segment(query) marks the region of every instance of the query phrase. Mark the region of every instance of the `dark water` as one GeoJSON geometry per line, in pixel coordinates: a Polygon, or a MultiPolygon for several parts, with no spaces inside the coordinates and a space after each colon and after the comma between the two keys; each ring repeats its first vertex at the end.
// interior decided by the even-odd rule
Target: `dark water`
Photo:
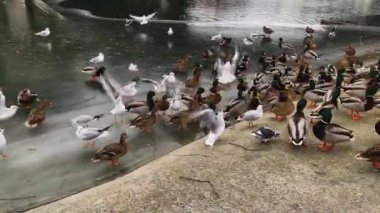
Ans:
{"type": "MultiPolygon", "coordinates": [[[[206,67],[210,65],[201,61],[201,51],[215,44],[208,37],[221,32],[234,38],[232,46],[238,45],[242,53],[248,53],[255,61],[261,49],[276,53],[280,53],[275,43],[259,43],[254,46],[243,46],[242,38],[253,32],[258,32],[263,23],[276,25],[274,39],[282,36],[298,47],[304,35],[304,24],[315,24],[322,18],[331,18],[338,17],[343,20],[356,21],[369,25],[376,22],[376,12],[379,8],[379,1],[333,1],[278,1],[274,0],[258,1],[185,1],[179,0],[155,1],[141,0],[127,1],[73,0],[62,2],[62,6],[84,9],[91,11],[95,16],[125,18],[131,13],[139,15],[158,11],[157,19],[174,20],[182,20],[184,24],[154,22],[143,26],[135,24],[126,29],[123,22],[94,19],[80,16],[61,9],[68,20],[62,21],[41,14],[36,10],[17,1],[7,0],[5,4],[0,4],[0,86],[7,98],[7,104],[15,103],[17,93],[21,88],[28,87],[45,98],[53,100],[55,104],[48,113],[48,118],[45,124],[35,129],[28,129],[23,126],[27,113],[20,110],[12,119],[0,123],[0,128],[4,128],[8,143],[9,161],[0,160],[0,198],[36,196],[29,199],[9,201],[0,200],[0,210],[22,208],[35,205],[43,201],[74,193],[101,183],[108,179],[131,171],[149,161],[183,145],[195,138],[195,132],[189,131],[183,132],[162,122],[158,124],[152,134],[143,134],[137,130],[114,126],[110,137],[99,142],[99,146],[115,140],[123,130],[130,134],[130,151],[117,168],[112,168],[106,163],[94,164],[89,161],[95,151],[91,149],[84,150],[74,134],[74,130],[69,124],[69,119],[81,114],[92,114],[107,113],[113,106],[109,97],[105,94],[100,85],[88,82],[88,77],[80,72],[81,67],[88,65],[88,60],[100,52],[105,54],[105,66],[110,77],[122,84],[128,83],[134,76],[127,69],[130,62],[139,65],[141,76],[157,79],[172,70],[177,59],[190,53],[193,57],[192,63],[201,62],[206,67]],[[34,33],[48,26],[51,30],[51,36],[44,38],[34,37],[34,33]],[[170,39],[166,34],[168,27],[173,27],[175,34],[170,39]]],[[[344,46],[351,44],[361,47],[370,44],[380,33],[378,28],[366,28],[350,27],[346,29],[338,29],[339,40],[327,41],[325,33],[316,34],[322,63],[328,63],[335,57],[340,55],[344,46]]],[[[202,86],[208,87],[211,74],[207,68],[203,75],[202,86]]],[[[141,84],[139,88],[139,96],[143,97],[151,88],[141,84]]],[[[108,116],[97,126],[105,126],[112,122],[112,117],[108,116]]],[[[187,74],[177,75],[178,80],[186,80],[187,74]]],[[[59,8],[54,0],[50,2],[54,7],[59,8]]]]}

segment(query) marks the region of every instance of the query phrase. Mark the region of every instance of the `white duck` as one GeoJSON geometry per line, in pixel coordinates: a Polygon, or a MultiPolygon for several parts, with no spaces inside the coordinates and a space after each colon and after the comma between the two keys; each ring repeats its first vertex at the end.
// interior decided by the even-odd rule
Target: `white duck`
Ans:
{"type": "Polygon", "coordinates": [[[151,19],[156,15],[156,12],[155,12],[151,14],[146,16],[147,15],[139,16],[130,15],[130,17],[134,20],[141,23],[140,24],[140,25],[144,25],[148,23],[150,20],[151,19]]]}
{"type": "Polygon", "coordinates": [[[76,133],[76,137],[84,142],[85,142],[84,148],[88,147],[89,143],[92,142],[92,145],[95,146],[95,142],[100,138],[108,136],[109,132],[108,129],[113,125],[111,125],[104,128],[90,128],[81,126],[77,126],[76,133]]]}
{"type": "Polygon", "coordinates": [[[205,129],[206,128],[209,132],[207,136],[206,135],[205,145],[208,146],[213,146],[214,144],[219,138],[221,136],[225,129],[225,124],[223,112],[221,112],[215,113],[213,109],[207,109],[191,114],[191,119],[198,118],[200,118],[200,122],[203,123],[205,129]]]}
{"type": "Polygon", "coordinates": [[[168,30],[167,34],[170,36],[174,34],[174,32],[172,28],[170,27],[168,30]]]}
{"type": "Polygon", "coordinates": [[[4,129],[0,129],[0,154],[2,155],[3,159],[7,159],[7,155],[5,151],[5,150],[7,143],[6,139],[4,135],[4,129]]]}
{"type": "Polygon", "coordinates": [[[98,56],[94,57],[91,59],[90,60],[91,63],[100,63],[104,62],[104,54],[103,53],[99,53],[98,56]]]}
{"type": "Polygon", "coordinates": [[[128,67],[129,71],[134,72],[135,72],[139,71],[138,66],[136,64],[130,63],[129,68],[128,67]]]}
{"type": "Polygon", "coordinates": [[[263,115],[263,107],[264,106],[260,105],[254,110],[249,110],[244,113],[238,117],[237,121],[248,121],[249,123],[249,127],[254,126],[252,122],[257,120],[261,118],[263,115]]]}
{"type": "Polygon", "coordinates": [[[88,125],[88,123],[92,122],[90,121],[98,120],[104,116],[104,114],[101,114],[93,116],[89,115],[80,115],[72,119],[71,120],[71,124],[76,126],[78,125],[85,126],[83,125],[88,125]]]}
{"type": "Polygon", "coordinates": [[[16,113],[19,107],[15,105],[8,107],[5,104],[5,97],[1,90],[0,91],[0,121],[6,120],[14,116],[16,113]]]}
{"type": "Polygon", "coordinates": [[[48,28],[43,29],[45,30],[35,33],[35,35],[43,37],[48,37],[50,34],[50,29],[48,28]]]}
{"type": "MultiPolygon", "coordinates": [[[[115,122],[117,122],[117,115],[121,115],[127,111],[125,105],[123,104],[122,97],[120,96],[115,100],[114,104],[114,108],[110,111],[111,114],[115,116],[115,122]]],[[[122,119],[121,122],[122,123],[123,123],[122,119]]]]}

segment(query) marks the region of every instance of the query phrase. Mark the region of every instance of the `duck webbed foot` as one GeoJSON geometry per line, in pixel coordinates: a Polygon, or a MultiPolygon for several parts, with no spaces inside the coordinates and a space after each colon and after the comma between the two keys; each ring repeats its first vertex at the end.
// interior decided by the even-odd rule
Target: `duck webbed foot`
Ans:
{"type": "Polygon", "coordinates": [[[117,166],[119,163],[119,161],[115,159],[116,160],[111,160],[112,167],[113,166],[117,166]]]}
{"type": "Polygon", "coordinates": [[[354,121],[360,120],[361,116],[360,116],[359,112],[352,111],[351,114],[351,116],[352,120],[356,120],[354,121]]]}
{"type": "Polygon", "coordinates": [[[374,168],[380,169],[380,162],[373,161],[372,163],[373,167],[376,167],[374,168]]]}
{"type": "Polygon", "coordinates": [[[280,116],[276,115],[276,120],[279,122],[283,122],[284,121],[286,117],[284,116],[280,116]]]}
{"type": "Polygon", "coordinates": [[[334,146],[334,144],[332,144],[324,142],[323,144],[319,145],[319,148],[321,152],[328,152],[332,150],[334,146]]]}

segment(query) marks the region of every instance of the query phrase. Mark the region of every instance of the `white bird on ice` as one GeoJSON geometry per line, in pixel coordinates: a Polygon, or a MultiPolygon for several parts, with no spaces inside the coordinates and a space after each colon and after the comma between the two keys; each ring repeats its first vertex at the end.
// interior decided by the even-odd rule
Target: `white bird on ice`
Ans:
{"type": "Polygon", "coordinates": [[[103,53],[99,53],[98,56],[94,57],[91,59],[90,60],[91,63],[102,63],[104,60],[104,54],[103,53]]]}
{"type": "Polygon", "coordinates": [[[77,126],[76,133],[76,137],[84,142],[86,142],[84,146],[84,147],[88,147],[89,143],[92,142],[92,145],[95,146],[95,142],[100,138],[108,136],[109,132],[108,129],[113,125],[111,125],[104,128],[90,128],[81,126],[77,126]]]}
{"type": "Polygon", "coordinates": [[[138,71],[138,66],[136,64],[130,63],[129,68],[128,67],[129,71],[136,72],[138,71]]]}
{"type": "Polygon", "coordinates": [[[141,23],[140,24],[140,25],[144,25],[148,23],[150,20],[151,19],[156,15],[156,12],[155,12],[151,14],[146,16],[145,15],[141,16],[137,16],[131,15],[129,16],[134,20],[141,23]]]}
{"type": "MultiPolygon", "coordinates": [[[[123,104],[122,97],[120,96],[115,100],[114,104],[114,108],[110,111],[111,114],[115,116],[115,122],[117,122],[117,115],[121,115],[127,111],[125,105],[123,104]]],[[[121,123],[123,123],[122,117],[121,119],[121,123]]]]}
{"type": "Polygon", "coordinates": [[[16,113],[19,107],[15,105],[8,107],[5,104],[5,97],[1,90],[0,91],[0,121],[6,120],[14,116],[16,113]]]}
{"type": "Polygon", "coordinates": [[[7,159],[7,155],[5,151],[5,150],[7,143],[6,139],[4,135],[4,129],[0,129],[0,154],[2,155],[3,159],[7,159]]]}
{"type": "Polygon", "coordinates": [[[169,36],[173,35],[174,33],[172,28],[170,27],[167,33],[168,33],[169,36]]]}
{"type": "Polygon", "coordinates": [[[36,33],[34,34],[42,37],[46,37],[50,35],[50,29],[48,28],[43,29],[45,30],[36,33]]]}
{"type": "Polygon", "coordinates": [[[93,116],[89,115],[80,115],[72,119],[71,120],[71,124],[74,125],[79,125],[83,126],[84,125],[88,125],[88,123],[95,120],[99,120],[100,118],[104,116],[104,114],[101,114],[93,116]]]}

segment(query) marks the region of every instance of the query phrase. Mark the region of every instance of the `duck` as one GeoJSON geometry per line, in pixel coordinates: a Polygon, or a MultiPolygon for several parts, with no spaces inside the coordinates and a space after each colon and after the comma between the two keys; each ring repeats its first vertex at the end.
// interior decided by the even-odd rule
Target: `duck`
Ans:
{"type": "Polygon", "coordinates": [[[90,142],[92,142],[92,146],[95,146],[95,142],[99,139],[105,137],[107,137],[109,134],[109,130],[112,126],[113,124],[110,125],[104,128],[86,127],[78,125],[75,133],[77,138],[81,140],[83,142],[85,142],[83,146],[85,148],[87,148],[90,144],[90,142]]]}
{"type": "Polygon", "coordinates": [[[103,53],[99,53],[98,56],[94,57],[89,60],[91,63],[95,63],[95,64],[104,62],[104,54],[103,53]]]}
{"type": "Polygon", "coordinates": [[[360,160],[364,160],[367,161],[372,162],[372,164],[375,168],[380,169],[380,144],[375,144],[375,145],[365,151],[359,153],[355,155],[356,159],[360,160]]]}
{"type": "Polygon", "coordinates": [[[176,61],[175,68],[175,72],[186,72],[189,64],[190,63],[190,59],[193,58],[189,55],[187,55],[183,58],[181,58],[176,61]]]}
{"type": "Polygon", "coordinates": [[[127,154],[128,150],[128,143],[127,138],[128,140],[128,136],[126,133],[122,133],[120,136],[119,142],[109,144],[103,147],[96,152],[91,160],[95,163],[97,162],[104,161],[111,161],[112,166],[114,166],[118,165],[119,161],[120,158],[127,154]]]}
{"type": "Polygon", "coordinates": [[[313,33],[315,33],[315,30],[312,28],[308,26],[306,26],[305,31],[309,36],[312,36],[313,33]]]}
{"type": "Polygon", "coordinates": [[[155,92],[151,91],[149,91],[146,96],[146,101],[134,101],[126,105],[125,107],[128,112],[135,114],[139,114],[141,115],[149,113],[154,108],[155,104],[153,97],[155,96],[155,92]]]}
{"type": "Polygon", "coordinates": [[[213,84],[211,88],[210,87],[210,91],[209,95],[203,98],[203,103],[207,104],[208,105],[215,105],[221,102],[222,98],[222,97],[219,92],[218,83],[213,82],[213,84]]]}
{"type": "Polygon", "coordinates": [[[339,102],[343,105],[342,106],[351,111],[351,116],[352,120],[359,120],[360,116],[359,112],[365,112],[371,110],[375,106],[375,102],[373,97],[377,92],[379,88],[378,84],[374,84],[367,88],[366,93],[366,97],[364,100],[357,97],[341,97],[339,102]]]}
{"type": "Polygon", "coordinates": [[[83,68],[82,68],[81,72],[86,74],[91,75],[92,79],[92,80],[96,80],[102,75],[103,75],[106,70],[107,69],[103,66],[99,67],[99,68],[95,66],[87,66],[83,68]]]}
{"type": "Polygon", "coordinates": [[[324,143],[319,146],[320,151],[324,152],[328,152],[334,147],[336,143],[348,142],[349,141],[354,141],[354,138],[353,131],[345,128],[337,124],[333,123],[331,123],[332,115],[331,110],[326,108],[319,110],[320,117],[321,115],[321,120],[315,123],[313,127],[313,132],[316,138],[323,142],[324,143]]]}
{"type": "Polygon", "coordinates": [[[274,105],[271,110],[276,116],[276,120],[279,121],[283,121],[286,117],[287,116],[294,112],[295,108],[295,106],[292,100],[288,94],[284,91],[280,91],[279,96],[279,102],[274,105]]]}
{"type": "Polygon", "coordinates": [[[0,121],[8,120],[9,119],[15,115],[19,107],[16,105],[12,105],[9,107],[6,106],[5,101],[5,97],[1,90],[0,91],[0,121]]]}
{"type": "Polygon", "coordinates": [[[262,30],[263,29],[264,36],[266,37],[270,37],[271,34],[275,32],[270,28],[266,26],[263,26],[262,30]]]}
{"type": "Polygon", "coordinates": [[[242,78],[239,78],[237,88],[238,91],[244,92],[248,90],[248,85],[246,81],[242,78]]]}
{"type": "Polygon", "coordinates": [[[152,132],[152,129],[157,120],[156,117],[157,107],[155,107],[151,112],[147,114],[139,115],[130,121],[129,127],[131,128],[135,128],[136,127],[142,130],[146,133],[148,133],[152,132]]]}
{"type": "Polygon", "coordinates": [[[307,130],[307,123],[305,115],[303,111],[307,104],[307,103],[306,99],[302,98],[298,101],[296,111],[293,116],[289,119],[287,127],[290,141],[290,143],[296,146],[302,146],[306,145],[304,143],[306,138],[307,130]]]}
{"type": "Polygon", "coordinates": [[[237,121],[248,121],[249,123],[249,127],[254,126],[252,122],[257,120],[261,118],[262,118],[263,114],[263,107],[261,104],[257,106],[257,109],[253,109],[249,110],[242,114],[238,117],[237,121]]]}
{"type": "Polygon", "coordinates": [[[7,144],[6,137],[5,139],[4,132],[5,130],[4,129],[0,129],[0,153],[3,159],[6,160],[8,157],[7,153],[5,151],[7,144]]]}
{"type": "Polygon", "coordinates": [[[40,99],[38,99],[38,94],[34,92],[27,88],[23,88],[18,94],[17,99],[17,105],[22,108],[25,109],[29,109],[33,106],[31,105],[40,99]]]}
{"type": "Polygon", "coordinates": [[[79,126],[77,125],[86,126],[91,122],[96,120],[97,121],[105,115],[103,114],[98,114],[93,116],[91,115],[80,115],[70,120],[72,125],[79,126]]]}
{"type": "Polygon", "coordinates": [[[237,119],[239,115],[240,115],[246,111],[247,107],[247,100],[243,97],[243,93],[242,91],[238,91],[238,93],[237,98],[235,98],[228,103],[225,107],[224,112],[225,115],[229,117],[235,117],[235,119],[237,119]]]}
{"type": "Polygon", "coordinates": [[[45,99],[38,103],[36,107],[31,110],[28,116],[28,118],[26,122],[24,123],[26,127],[30,128],[34,128],[41,124],[46,118],[46,112],[53,104],[53,102],[49,100],[45,99]]]}
{"type": "Polygon", "coordinates": [[[319,103],[323,101],[323,98],[326,93],[326,91],[321,89],[316,89],[315,86],[315,81],[310,79],[309,86],[304,93],[304,98],[307,100],[311,101],[312,105],[311,103],[310,107],[315,107],[318,105],[315,103],[319,103]]]}
{"type": "Polygon", "coordinates": [[[155,101],[155,106],[157,107],[157,111],[161,111],[163,112],[169,109],[170,105],[169,100],[168,102],[168,97],[167,95],[163,95],[160,99],[155,101]]]}
{"type": "Polygon", "coordinates": [[[262,142],[266,143],[268,142],[279,137],[280,135],[280,133],[276,130],[272,129],[268,127],[260,127],[260,128],[252,132],[251,131],[251,135],[259,139],[261,143],[262,142]]]}

